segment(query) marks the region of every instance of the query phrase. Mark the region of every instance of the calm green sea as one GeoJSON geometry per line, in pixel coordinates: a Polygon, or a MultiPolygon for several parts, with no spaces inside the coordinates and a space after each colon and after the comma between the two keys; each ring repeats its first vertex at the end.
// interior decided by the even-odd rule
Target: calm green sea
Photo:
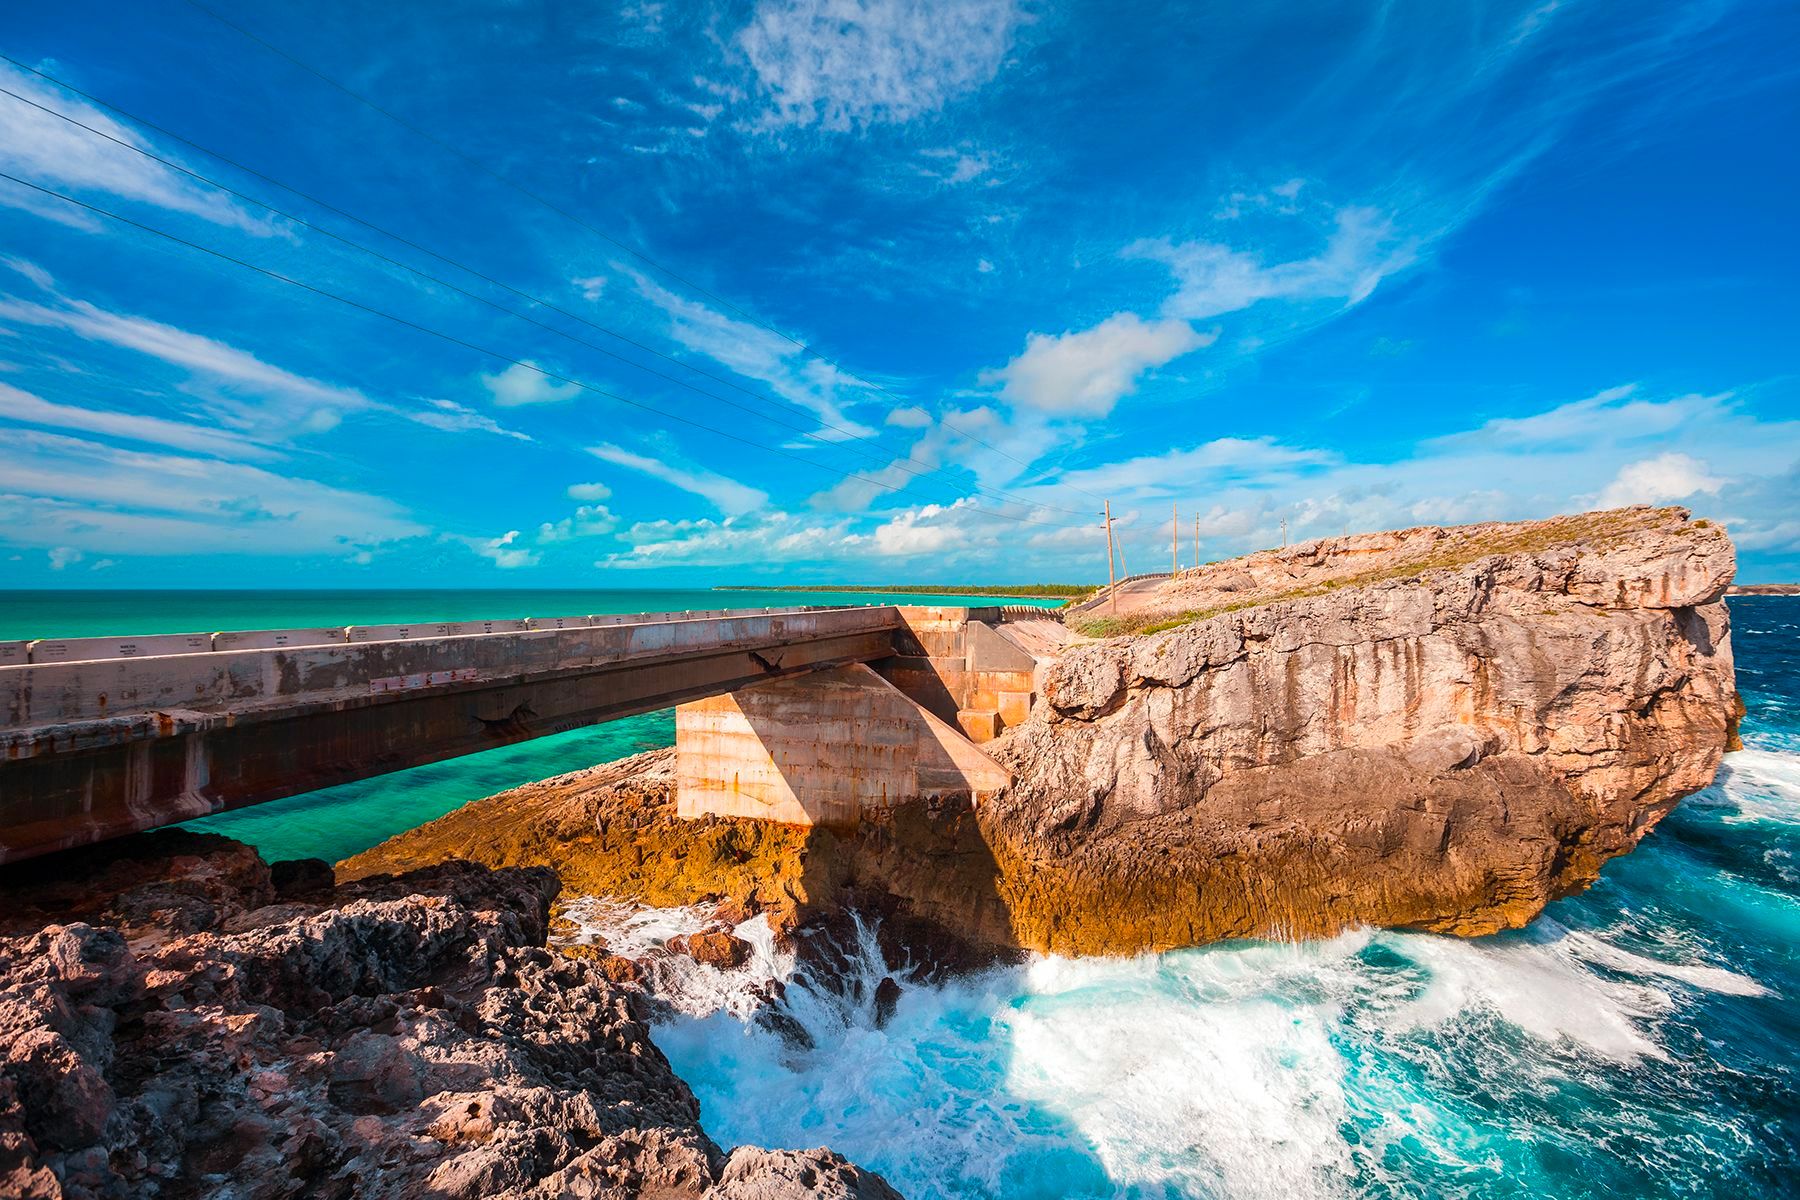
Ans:
{"type": "MultiPolygon", "coordinates": [[[[325,626],[829,604],[1027,603],[1055,607],[1059,600],[747,590],[505,590],[76,591],[0,591],[0,640],[325,626]]],[[[193,821],[187,827],[226,834],[256,846],[270,860],[305,857],[340,860],[476,799],[523,784],[674,743],[673,712],[662,710],[193,821]]]]}

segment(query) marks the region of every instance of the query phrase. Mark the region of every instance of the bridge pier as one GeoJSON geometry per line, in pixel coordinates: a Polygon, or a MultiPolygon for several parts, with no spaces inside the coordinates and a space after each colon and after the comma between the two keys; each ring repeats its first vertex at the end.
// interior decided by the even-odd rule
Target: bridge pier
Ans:
{"type": "Polygon", "coordinates": [[[676,710],[678,816],[689,819],[710,815],[753,818],[802,825],[854,826],[867,812],[912,798],[964,794],[980,799],[1008,782],[1008,772],[962,734],[868,667],[860,664],[789,680],[767,683],[681,705],[676,710]]]}

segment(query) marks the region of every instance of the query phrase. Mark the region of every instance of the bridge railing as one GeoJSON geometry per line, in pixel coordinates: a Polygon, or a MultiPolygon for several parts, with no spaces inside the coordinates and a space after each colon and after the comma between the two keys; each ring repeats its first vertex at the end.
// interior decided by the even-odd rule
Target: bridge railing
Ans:
{"type": "Polygon", "coordinates": [[[84,722],[156,718],[180,724],[206,725],[215,719],[250,717],[260,710],[345,702],[374,695],[574,673],[603,667],[753,649],[767,654],[776,669],[784,646],[896,629],[901,623],[900,611],[890,605],[742,613],[719,617],[637,615],[639,620],[561,629],[507,630],[320,644],[30,663],[0,669],[0,733],[84,722]]]}
{"type": "Polygon", "coordinates": [[[108,637],[86,637],[0,642],[0,668],[13,666],[310,646],[320,646],[565,629],[824,611],[860,606],[815,606],[598,614],[561,617],[407,623],[108,637]]]}

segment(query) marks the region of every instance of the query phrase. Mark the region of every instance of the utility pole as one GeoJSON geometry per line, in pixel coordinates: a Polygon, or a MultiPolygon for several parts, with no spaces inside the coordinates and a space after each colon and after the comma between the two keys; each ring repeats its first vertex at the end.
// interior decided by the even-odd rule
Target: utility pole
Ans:
{"type": "Polygon", "coordinates": [[[1116,576],[1114,564],[1114,550],[1112,520],[1110,513],[1110,500],[1105,501],[1104,520],[1107,538],[1109,565],[1109,586],[1108,593],[1111,610],[1116,614],[1116,576]]]}
{"type": "Polygon", "coordinates": [[[1179,565],[1178,542],[1179,529],[1178,518],[1178,504],[1172,504],[1171,544],[1172,550],[1172,579],[1178,578],[1180,570],[1179,565]]]}
{"type": "Polygon", "coordinates": [[[1282,548],[1284,548],[1288,545],[1287,524],[1287,518],[1283,515],[1281,522],[1282,548]]]}

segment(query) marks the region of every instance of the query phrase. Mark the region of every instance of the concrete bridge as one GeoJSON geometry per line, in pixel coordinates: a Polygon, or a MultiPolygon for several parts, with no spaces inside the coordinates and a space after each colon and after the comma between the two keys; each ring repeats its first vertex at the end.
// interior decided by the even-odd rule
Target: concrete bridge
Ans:
{"type": "Polygon", "coordinates": [[[867,807],[921,794],[992,791],[1007,774],[978,748],[1031,709],[1043,637],[1018,637],[1011,622],[1062,628],[1031,609],[868,606],[653,614],[0,643],[0,864],[621,717],[676,706],[680,810],[685,817],[717,813],[805,823],[853,823],[867,807]]]}

